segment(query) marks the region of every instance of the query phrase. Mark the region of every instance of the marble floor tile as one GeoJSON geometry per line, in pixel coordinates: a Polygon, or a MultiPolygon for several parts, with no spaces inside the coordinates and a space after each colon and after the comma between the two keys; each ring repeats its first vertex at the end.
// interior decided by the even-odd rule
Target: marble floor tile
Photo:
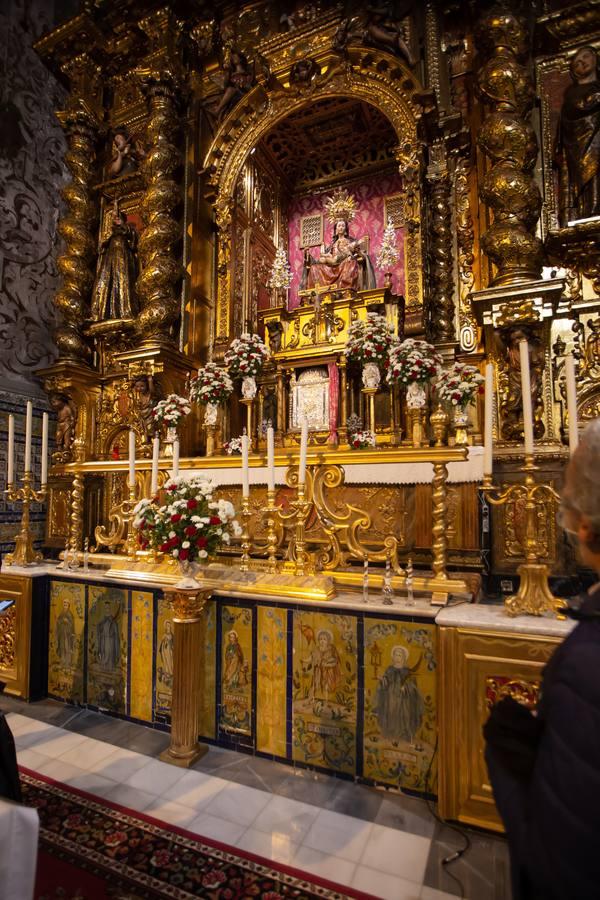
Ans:
{"type": "Polygon", "coordinates": [[[82,735],[73,733],[60,729],[59,731],[48,736],[42,735],[33,745],[37,751],[43,753],[53,759],[57,759],[70,750],[75,748],[87,739],[82,735]]]}
{"type": "Polygon", "coordinates": [[[303,845],[347,860],[358,861],[367,845],[373,826],[367,822],[328,810],[321,810],[309,830],[303,841],[303,845]]]}
{"type": "Polygon", "coordinates": [[[25,748],[17,751],[17,760],[18,764],[33,770],[36,771],[45,763],[49,761],[48,757],[34,749],[25,748]]]}
{"type": "MultiPolygon", "coordinates": [[[[170,789],[185,773],[184,769],[156,760],[149,760],[136,771],[123,781],[128,784],[139,789],[153,793],[163,793],[170,789]]],[[[146,758],[138,754],[140,758],[146,760],[146,758]]]]}
{"type": "Polygon", "coordinates": [[[203,812],[186,826],[187,830],[191,831],[203,837],[234,846],[246,830],[246,826],[241,824],[237,824],[206,812],[203,812]]]}
{"type": "Polygon", "coordinates": [[[56,781],[62,782],[69,785],[73,778],[78,778],[83,775],[87,774],[85,770],[70,763],[57,759],[51,759],[39,767],[36,771],[56,781]]]}
{"type": "Polygon", "coordinates": [[[328,779],[305,777],[312,774],[303,771],[300,775],[293,773],[278,786],[277,794],[314,805],[323,808],[333,795],[336,787],[336,779],[332,778],[328,779]]]}
{"type": "Polygon", "coordinates": [[[463,847],[465,842],[461,834],[452,827],[436,824],[423,881],[424,885],[460,897],[461,885],[466,897],[476,900],[510,900],[511,895],[510,880],[510,867],[506,842],[503,838],[463,829],[470,839],[470,846],[463,856],[447,868],[442,865],[443,860],[456,850],[463,847]]]}
{"type": "MultiPolygon", "coordinates": [[[[419,900],[455,900],[456,895],[437,890],[424,885],[419,896],[419,900]]],[[[463,900],[478,900],[474,896],[473,898],[464,896],[463,900]]]]}
{"type": "Polygon", "coordinates": [[[298,849],[292,860],[291,865],[299,869],[343,885],[350,885],[356,868],[356,862],[323,852],[303,844],[298,849]]]}
{"type": "Polygon", "coordinates": [[[104,795],[107,800],[124,807],[140,812],[145,810],[156,797],[156,795],[140,790],[124,784],[115,784],[113,781],[113,787],[104,795]]]}
{"type": "MultiPolygon", "coordinates": [[[[63,753],[58,756],[63,760],[87,769],[91,768],[114,753],[114,746],[109,743],[92,739],[85,737],[83,742],[79,742],[73,747],[71,747],[63,753]]],[[[35,746],[40,748],[40,743],[35,746]]]]}
{"type": "Polygon", "coordinates": [[[378,825],[373,825],[371,834],[360,861],[361,865],[421,884],[423,883],[431,845],[430,839],[378,825]]]}
{"type": "Polygon", "coordinates": [[[253,823],[259,814],[269,801],[270,795],[265,792],[241,785],[230,783],[219,792],[206,808],[206,812],[232,822],[247,826],[253,823]]]}
{"type": "Polygon", "coordinates": [[[420,900],[422,884],[417,883],[375,870],[359,864],[354,874],[351,886],[356,889],[372,895],[383,900],[420,900]]]}
{"type": "Polygon", "coordinates": [[[385,792],[382,797],[382,801],[374,821],[377,824],[430,838],[433,836],[436,822],[428,808],[426,801],[419,798],[389,792],[385,792]]]}
{"type": "Polygon", "coordinates": [[[373,788],[350,782],[339,780],[330,799],[326,802],[325,808],[370,822],[376,821],[377,816],[382,803],[382,796],[373,788]]]}
{"type": "Polygon", "coordinates": [[[53,724],[63,728],[66,723],[81,713],[81,708],[49,699],[28,703],[18,698],[14,698],[4,694],[0,699],[0,709],[5,712],[11,711],[41,721],[53,724]]]}
{"type": "Polygon", "coordinates": [[[299,844],[303,841],[320,811],[317,807],[287,798],[278,796],[273,796],[254,821],[252,827],[263,832],[285,837],[299,844]]]}
{"type": "Polygon", "coordinates": [[[76,788],[101,797],[105,797],[117,785],[114,781],[96,772],[85,771],[80,775],[75,775],[68,781],[69,785],[76,788]]]}
{"type": "Polygon", "coordinates": [[[26,728],[18,732],[13,731],[13,736],[17,750],[34,747],[37,743],[49,740],[62,734],[61,730],[54,726],[43,724],[45,723],[34,722],[34,727],[26,728]]]}
{"type": "Polygon", "coordinates": [[[288,836],[278,833],[267,833],[250,826],[242,835],[236,843],[236,847],[249,852],[283,864],[291,865],[299,844],[291,840],[288,836]]]}
{"type": "Polygon", "coordinates": [[[184,828],[188,826],[197,815],[195,810],[187,806],[171,801],[166,800],[164,797],[154,797],[148,806],[144,809],[144,813],[161,821],[184,828]]]}
{"type": "MultiPolygon", "coordinates": [[[[150,759],[142,755],[123,748],[114,748],[112,753],[104,759],[100,760],[89,768],[90,771],[95,771],[117,782],[124,782],[135,774],[141,771],[145,766],[150,764],[150,759]]],[[[155,794],[160,785],[155,783],[149,792],[155,794]]]]}
{"type": "Polygon", "coordinates": [[[161,796],[166,799],[182,804],[198,812],[208,806],[211,801],[230,783],[221,778],[192,770],[184,773],[182,777],[167,789],[161,796]]]}
{"type": "Polygon", "coordinates": [[[150,756],[156,757],[169,746],[170,738],[168,734],[141,726],[136,726],[135,733],[128,737],[126,745],[128,749],[150,756]]]}

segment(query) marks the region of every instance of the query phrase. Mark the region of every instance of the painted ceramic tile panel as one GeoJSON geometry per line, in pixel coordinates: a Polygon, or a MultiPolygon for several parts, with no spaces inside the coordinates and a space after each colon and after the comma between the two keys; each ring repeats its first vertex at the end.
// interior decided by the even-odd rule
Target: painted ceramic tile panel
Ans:
{"type": "Polygon", "coordinates": [[[152,721],[152,673],[153,651],[153,593],[138,591],[131,591],[131,667],[130,690],[130,716],[145,721],[152,721]]]}
{"type": "Polygon", "coordinates": [[[354,773],[356,768],[357,674],[357,626],[356,617],[316,612],[295,611],[293,621],[293,758],[304,763],[347,773],[354,773]]]}
{"type": "Polygon", "coordinates": [[[257,750],[286,757],[286,683],[287,661],[287,610],[273,607],[259,607],[257,611],[258,618],[257,629],[257,750]]]}
{"type": "Polygon", "coordinates": [[[434,791],[436,771],[428,773],[434,753],[436,729],[436,672],[437,662],[435,626],[387,620],[365,618],[364,633],[364,752],[363,773],[364,777],[414,790],[434,791]]]}
{"type": "Polygon", "coordinates": [[[50,588],[49,659],[48,680],[48,693],[56,697],[78,703],[84,702],[83,671],[85,612],[85,585],[52,580],[50,588]]]}
{"type": "Polygon", "coordinates": [[[174,627],[172,619],[173,611],[163,597],[159,597],[157,605],[158,613],[156,632],[155,687],[155,714],[159,716],[170,715],[173,678],[174,636],[174,627]]]}
{"type": "Polygon", "coordinates": [[[216,732],[216,638],[217,602],[212,600],[207,603],[205,614],[204,633],[204,657],[202,703],[199,722],[200,735],[207,738],[215,738],[216,732]]]}
{"type": "Polygon", "coordinates": [[[128,642],[127,627],[128,623],[127,590],[122,588],[89,585],[88,590],[88,624],[87,647],[88,674],[87,679],[87,700],[90,704],[117,712],[127,713],[127,674],[128,642]]]}
{"type": "Polygon", "coordinates": [[[252,612],[249,608],[224,605],[221,609],[221,704],[219,720],[219,730],[250,735],[252,731],[252,676],[253,666],[252,643],[252,612]]]}

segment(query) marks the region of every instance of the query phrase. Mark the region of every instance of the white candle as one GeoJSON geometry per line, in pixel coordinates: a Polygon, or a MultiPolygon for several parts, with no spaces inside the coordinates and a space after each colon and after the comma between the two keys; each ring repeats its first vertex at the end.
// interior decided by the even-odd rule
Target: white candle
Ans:
{"type": "Polygon", "coordinates": [[[519,344],[521,375],[523,420],[523,424],[525,448],[525,455],[533,455],[534,451],[533,416],[529,361],[529,353],[528,342],[522,339],[519,344]]]}
{"type": "Polygon", "coordinates": [[[32,401],[28,400],[26,408],[26,421],[25,444],[25,463],[24,467],[26,473],[31,471],[31,460],[32,438],[32,401]]]}
{"type": "Polygon", "coordinates": [[[274,432],[273,427],[269,425],[267,429],[267,465],[268,469],[267,474],[267,483],[269,491],[275,491],[275,474],[274,451],[274,432]]]}
{"type": "Polygon", "coordinates": [[[11,485],[14,483],[14,415],[10,414],[8,417],[8,469],[7,476],[8,484],[11,485]]]}
{"type": "Polygon", "coordinates": [[[48,465],[48,413],[44,411],[42,418],[42,447],[41,454],[42,452],[41,461],[41,485],[47,485],[48,465]]]}
{"type": "Polygon", "coordinates": [[[178,477],[179,473],[179,455],[180,453],[179,440],[180,439],[176,438],[173,443],[173,455],[172,476],[173,478],[178,477]]]}
{"type": "Polygon", "coordinates": [[[128,480],[130,489],[135,489],[135,432],[131,429],[129,432],[129,476],[128,480]]]}
{"type": "Polygon", "coordinates": [[[241,437],[242,455],[242,494],[244,498],[249,497],[249,449],[248,436],[245,432],[241,437]]]}
{"type": "Polygon", "coordinates": [[[307,452],[308,436],[308,423],[305,417],[302,422],[301,431],[300,459],[299,464],[298,485],[305,485],[306,473],[307,452]]]}
{"type": "Polygon", "coordinates": [[[492,475],[493,467],[493,421],[494,399],[494,364],[489,362],[486,366],[485,381],[484,422],[484,475],[492,475]]]}
{"type": "Polygon", "coordinates": [[[159,456],[160,444],[160,439],[158,435],[155,435],[153,439],[153,449],[150,492],[152,497],[156,496],[158,489],[159,456]]]}
{"type": "Polygon", "coordinates": [[[576,380],[575,359],[570,353],[565,359],[566,388],[568,421],[569,425],[569,447],[571,456],[577,447],[579,438],[578,433],[577,401],[576,380]]]}

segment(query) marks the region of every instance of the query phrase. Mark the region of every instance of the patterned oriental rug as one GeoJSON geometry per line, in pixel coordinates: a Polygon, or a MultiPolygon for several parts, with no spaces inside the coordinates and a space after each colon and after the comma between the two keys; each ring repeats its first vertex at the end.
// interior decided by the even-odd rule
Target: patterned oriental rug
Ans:
{"type": "Polygon", "coordinates": [[[203,898],[214,900],[243,900],[248,897],[269,900],[310,900],[314,898],[374,900],[371,896],[324,880],[163,823],[142,814],[70,787],[20,767],[24,803],[39,810],[40,834],[35,900],[149,900],[203,898]]]}

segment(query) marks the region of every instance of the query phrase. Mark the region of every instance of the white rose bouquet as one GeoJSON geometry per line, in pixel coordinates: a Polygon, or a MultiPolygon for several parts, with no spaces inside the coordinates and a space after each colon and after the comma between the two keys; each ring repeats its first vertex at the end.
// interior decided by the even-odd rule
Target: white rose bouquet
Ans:
{"type": "Polygon", "coordinates": [[[458,362],[456,362],[451,368],[442,372],[437,381],[435,388],[438,397],[441,402],[465,409],[469,404],[473,403],[477,394],[482,392],[485,379],[476,367],[458,362]]]}
{"type": "Polygon", "coordinates": [[[367,363],[376,363],[380,369],[387,369],[389,365],[389,357],[390,351],[396,340],[392,330],[384,316],[372,312],[367,314],[367,321],[357,320],[349,327],[347,343],[344,352],[348,360],[364,366],[367,363]]]}
{"type": "Polygon", "coordinates": [[[438,375],[443,361],[432,345],[424,341],[412,339],[407,339],[391,348],[387,379],[390,384],[397,383],[405,387],[412,384],[425,385],[438,375]]]}
{"type": "Polygon", "coordinates": [[[190,401],[208,404],[218,404],[226,400],[231,394],[233,390],[233,383],[227,371],[213,363],[207,363],[190,382],[190,401]]]}
{"type": "Polygon", "coordinates": [[[225,364],[228,368],[230,376],[234,380],[247,377],[255,377],[259,375],[270,355],[266,346],[258,334],[245,333],[234,340],[225,354],[224,359],[225,364]]]}
{"type": "Polygon", "coordinates": [[[182,419],[191,412],[191,406],[188,399],[175,394],[170,394],[166,399],[161,401],[154,407],[152,415],[155,422],[158,427],[164,426],[168,428],[177,428],[182,419]]]}

